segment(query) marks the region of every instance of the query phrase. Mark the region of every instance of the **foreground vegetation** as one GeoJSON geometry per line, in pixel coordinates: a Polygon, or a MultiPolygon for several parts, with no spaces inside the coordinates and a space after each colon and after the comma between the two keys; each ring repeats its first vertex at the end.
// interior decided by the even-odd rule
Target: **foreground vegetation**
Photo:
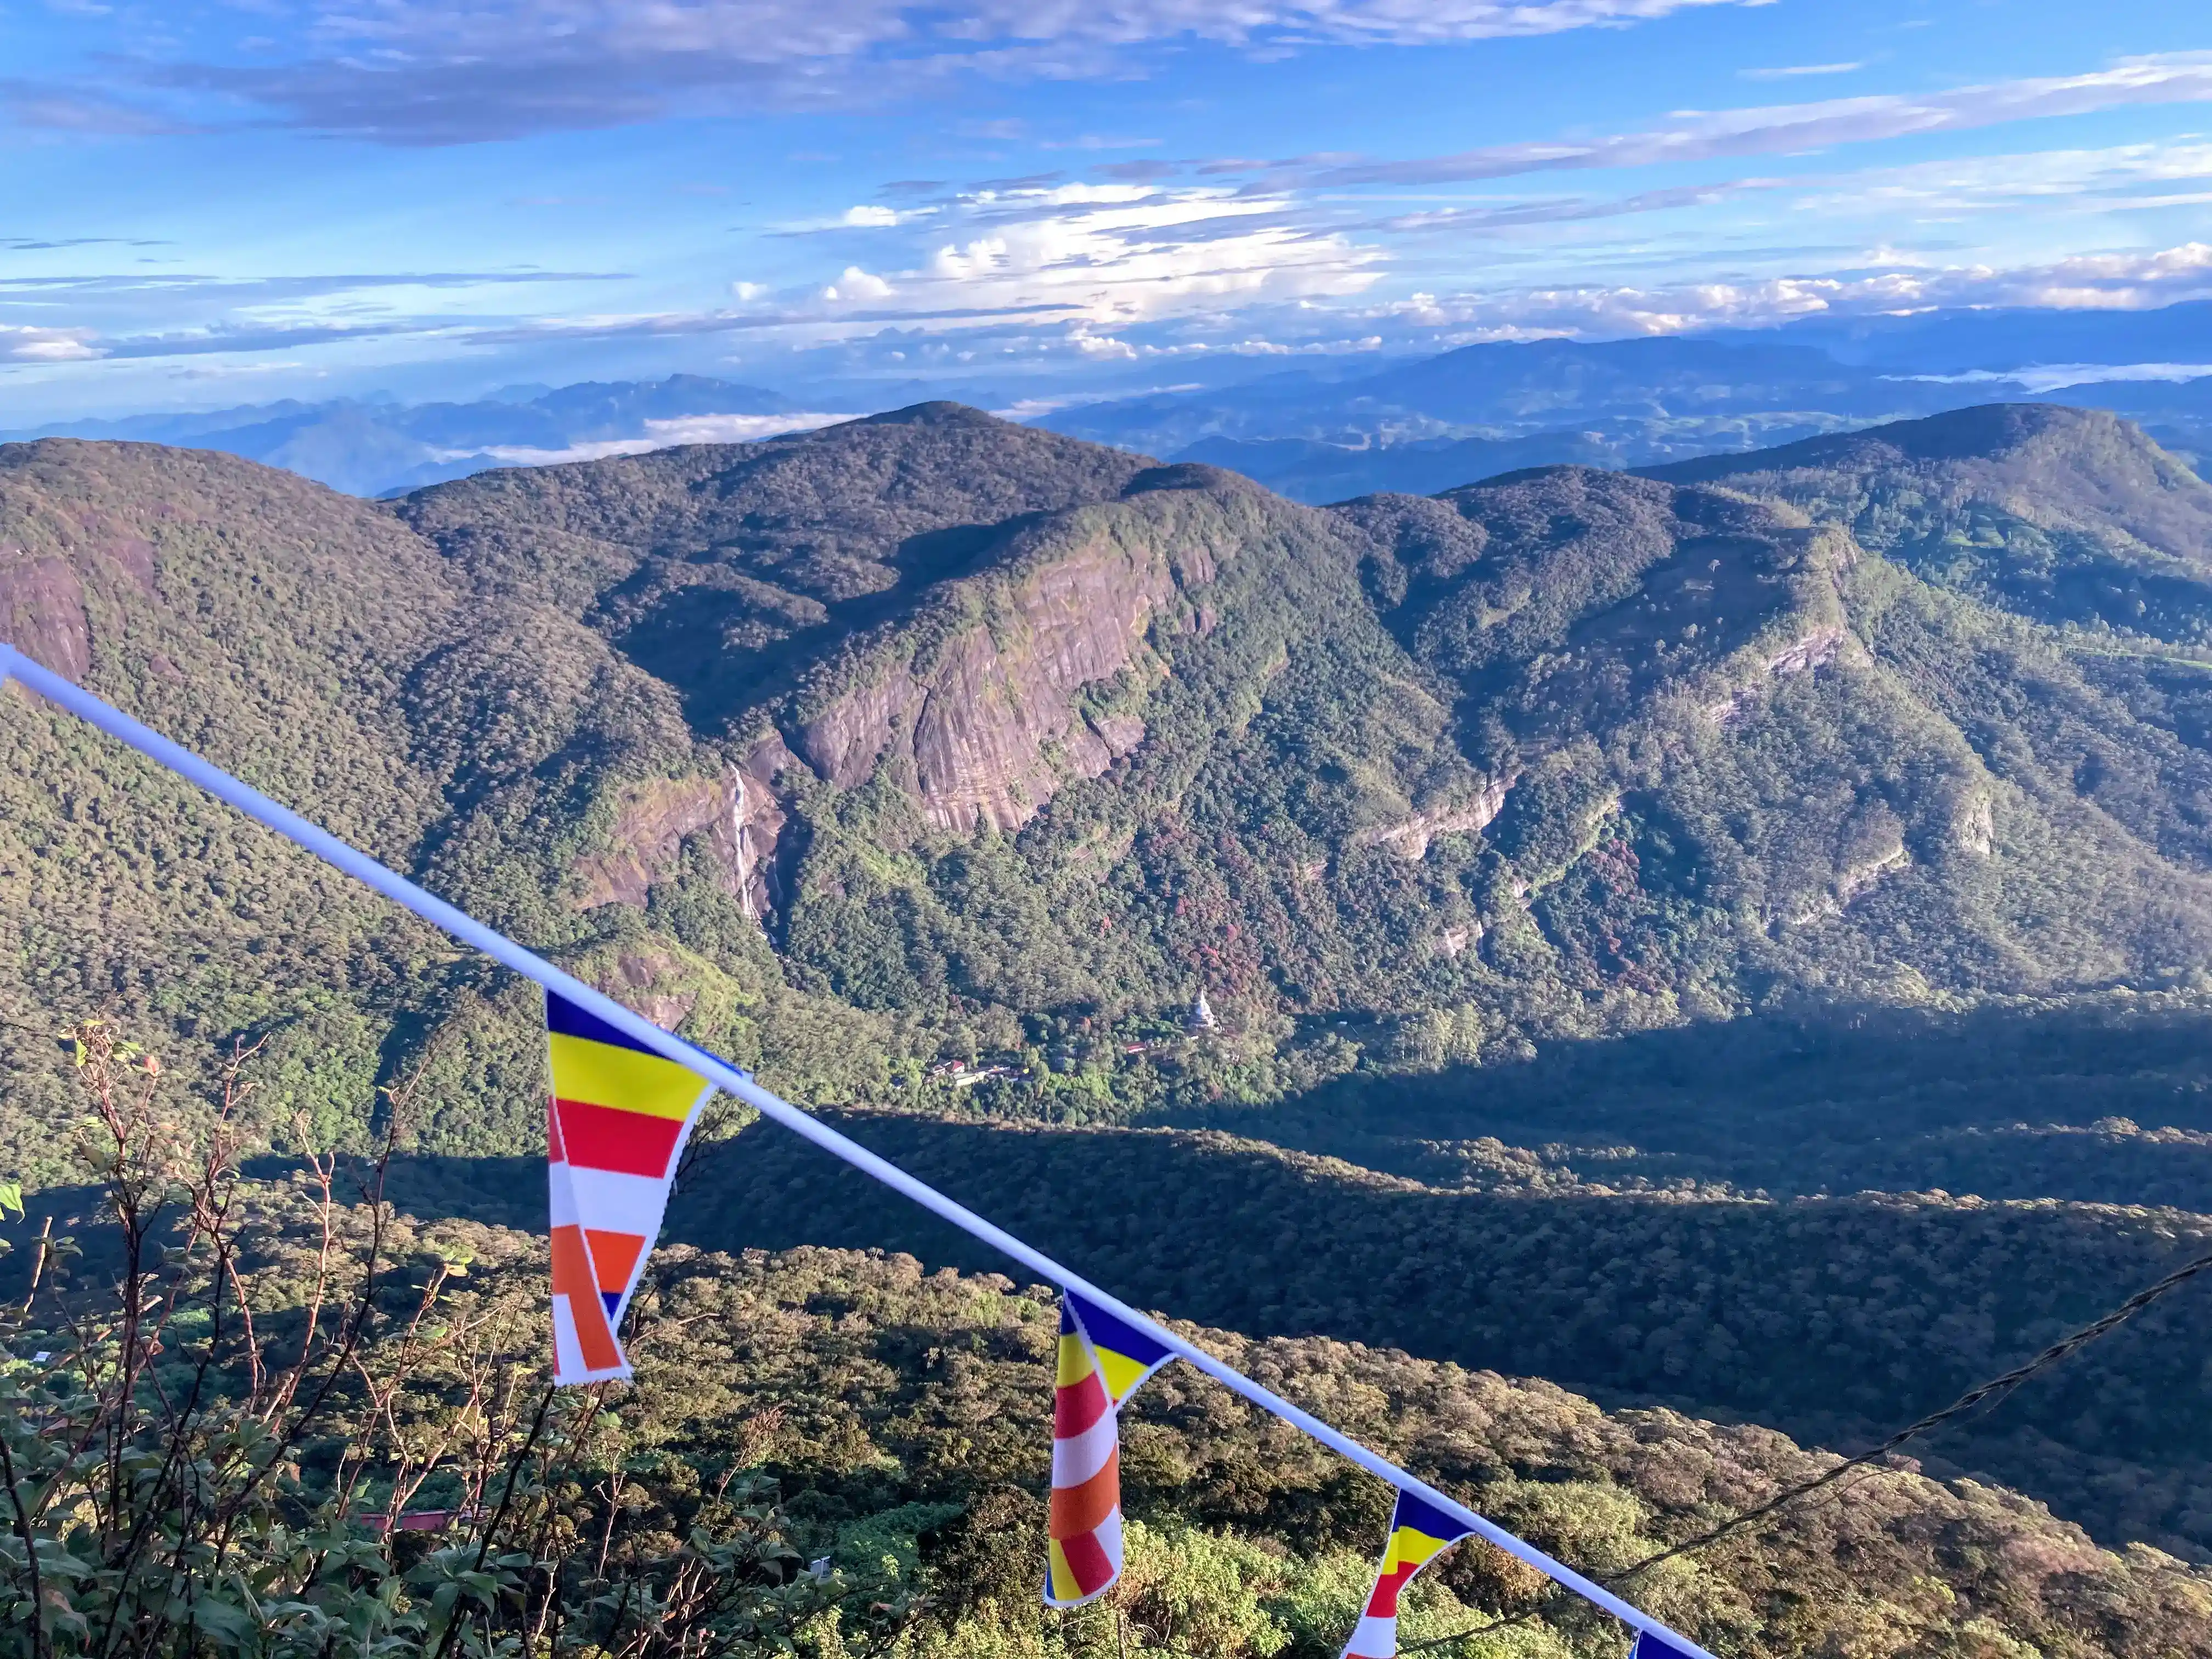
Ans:
{"type": "MultiPolygon", "coordinates": [[[[264,1097],[234,1088],[228,1111],[166,1096],[157,1071],[94,1029],[86,1039],[88,1182],[65,1247],[18,1222],[15,1267],[40,1279],[4,1334],[0,1591],[9,1650],[26,1655],[591,1654],[1021,1659],[1153,1654],[1322,1659],[1336,1651],[1365,1591],[1389,1496],[1378,1484],[1194,1375],[1172,1367],[1141,1392],[1123,1431],[1131,1565],[1112,1598],[1066,1617],[1039,1605],[1055,1304],[1051,1291],[878,1251],[661,1252],[636,1318],[637,1383],[551,1396],[542,1386],[546,1272],[541,1239],[476,1220],[422,1220],[325,1186],[376,1174],[322,1164],[275,1182],[239,1178],[227,1154],[264,1097]]],[[[1768,1656],[2164,1656],[2212,1653],[2212,1577],[2144,1545],[2112,1554],[2032,1503],[1981,1482],[1931,1480],[1905,1462],[1869,1470],[1759,1528],[1637,1577],[1636,1598],[1729,1659],[1768,1656]]],[[[1261,1340],[1186,1325],[1187,1334],[1587,1571],[1615,1572],[1832,1462],[1769,1431],[1646,1410],[1607,1413],[1559,1388],[1320,1338],[1261,1340]]],[[[1422,1578],[1403,1630],[1445,1655],[1618,1659],[1620,1631],[1495,1550],[1468,1544],[1422,1578]]]]}
{"type": "Polygon", "coordinates": [[[71,1033],[89,1115],[76,1146],[92,1209],[57,1237],[52,1212],[30,1245],[21,1297],[0,1319],[0,1645],[25,1657],[378,1653],[469,1657],[520,1652],[645,1659],[784,1653],[803,1629],[878,1650],[905,1625],[911,1598],[879,1572],[803,1571],[769,1483],[723,1457],[644,1468],[606,1389],[558,1395],[544,1381],[543,1289],[514,1274],[471,1283],[471,1241],[413,1231],[381,1200],[373,1165],[359,1204],[342,1200],[336,1160],[316,1159],[292,1182],[263,1186],[241,1180],[234,1158],[258,1104],[235,1052],[215,1103],[178,1098],[157,1065],[95,1023],[71,1033]]]}

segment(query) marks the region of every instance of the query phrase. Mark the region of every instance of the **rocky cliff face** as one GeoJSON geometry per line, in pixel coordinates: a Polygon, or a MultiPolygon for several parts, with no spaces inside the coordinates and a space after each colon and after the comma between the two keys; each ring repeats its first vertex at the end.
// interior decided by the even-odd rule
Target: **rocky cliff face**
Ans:
{"type": "MultiPolygon", "coordinates": [[[[793,746],[823,779],[854,788],[883,768],[914,796],[933,825],[964,833],[981,823],[1008,831],[1027,823],[1068,777],[1097,777],[1143,740],[1145,723],[1136,715],[1086,714],[1078,707],[1081,691],[1114,681],[1144,661],[1146,635],[1182,595],[1206,588],[1237,544],[1239,507],[1249,517],[1245,487],[1192,468],[1153,481],[1180,481],[1182,489],[1144,487],[1125,501],[1073,511],[1024,532],[998,573],[949,586],[933,597],[921,617],[843,673],[860,683],[819,699],[823,706],[799,724],[793,746]]],[[[1197,607],[1176,626],[1201,626],[1197,607]]]]}
{"type": "Polygon", "coordinates": [[[604,848],[577,858],[570,867],[576,908],[587,909],[606,902],[645,908],[652,886],[678,874],[684,844],[695,836],[703,836],[715,887],[738,899],[746,915],[756,922],[769,920],[783,903],[787,872],[782,836],[788,821],[787,799],[779,781],[785,769],[799,763],[779,736],[770,735],[752,744],[741,762],[727,763],[719,775],[650,780],[621,788],[604,848]]]}
{"type": "Polygon", "coordinates": [[[684,841],[703,831],[712,853],[718,885],[735,896],[746,891],[746,871],[740,859],[739,815],[742,787],[735,768],[722,776],[653,781],[623,790],[606,851],[580,857],[573,867],[579,886],[575,902],[584,909],[611,902],[643,908],[651,885],[673,873],[684,841]]]}
{"type": "Polygon", "coordinates": [[[55,556],[37,556],[19,544],[0,544],[0,636],[36,661],[72,680],[82,680],[90,665],[90,641],[83,587],[68,562],[55,556]]]}

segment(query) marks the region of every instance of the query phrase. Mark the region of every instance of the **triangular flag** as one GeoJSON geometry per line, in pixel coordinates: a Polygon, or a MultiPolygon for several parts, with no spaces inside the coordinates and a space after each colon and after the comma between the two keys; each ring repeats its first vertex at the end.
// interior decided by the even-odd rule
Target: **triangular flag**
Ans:
{"type": "Polygon", "coordinates": [[[1389,1539],[1374,1586],[1358,1625],[1343,1653],[1343,1659],[1395,1659],[1397,1615],[1401,1592],[1422,1567],[1447,1548],[1472,1534],[1471,1529],[1420,1498],[1401,1490],[1398,1494],[1389,1539]]]}
{"type": "Polygon", "coordinates": [[[1632,1649],[1629,1659],[1692,1659],[1692,1656],[1685,1649],[1651,1632],[1639,1630],[1632,1649]]]}
{"type": "Polygon", "coordinates": [[[1063,1608],[1080,1606],[1111,1589],[1122,1567],[1122,1544],[1118,1459],[1118,1410],[1145,1381],[1175,1355],[1166,1346],[1091,1302],[1064,1291],[1056,1372],[1052,1483],[1048,1518],[1048,1571],[1043,1595],[1048,1605],[1063,1608]]]}
{"type": "Polygon", "coordinates": [[[693,1121],[714,1088],[697,1074],[653,1053],[596,1016],[548,991],[546,1006],[551,1080],[547,1129],[556,1383],[570,1386],[631,1375],[617,1333],[661,1224],[675,1170],[693,1121]]]}

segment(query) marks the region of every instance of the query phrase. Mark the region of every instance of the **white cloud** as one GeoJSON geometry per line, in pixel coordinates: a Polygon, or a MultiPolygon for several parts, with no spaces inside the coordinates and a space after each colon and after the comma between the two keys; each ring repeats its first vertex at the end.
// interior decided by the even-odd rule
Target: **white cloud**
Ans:
{"type": "Polygon", "coordinates": [[[1380,275],[1380,252],[1314,224],[1290,198],[1209,186],[1165,189],[1139,182],[1042,182],[975,188],[914,212],[852,209],[844,222],[908,231],[911,264],[872,271],[854,264],[776,319],[780,326],[833,325],[851,319],[854,304],[869,307],[861,319],[873,325],[905,318],[935,327],[990,326],[1014,315],[1058,318],[1069,330],[1064,343],[1090,357],[1122,355],[1111,330],[1167,316],[1250,302],[1343,296],[1364,292],[1380,275]]]}
{"type": "Polygon", "coordinates": [[[461,459],[481,454],[508,465],[537,466],[640,453],[682,445],[749,442],[791,433],[811,430],[854,419],[850,414],[800,413],[768,416],[718,415],[647,421],[645,434],[629,438],[586,442],[556,450],[516,447],[497,447],[483,450],[441,451],[440,459],[461,459]]]}
{"type": "Polygon", "coordinates": [[[44,363],[94,360],[107,355],[94,343],[97,336],[89,329],[0,325],[0,361],[44,363]]]}
{"type": "Polygon", "coordinates": [[[1769,81],[1856,72],[1867,67],[1863,60],[1825,64],[1742,69],[1737,71],[1739,77],[1756,81],[1769,81]]]}
{"type": "Polygon", "coordinates": [[[1188,351],[1255,353],[1281,349],[1257,338],[1250,312],[1274,310],[1296,317],[1297,350],[1346,350],[1330,302],[1363,296],[1383,272],[1382,252],[1312,224],[1289,198],[1207,186],[1164,190],[1130,185],[1059,183],[967,191],[948,198],[928,225],[899,228],[905,263],[846,267],[835,279],[718,311],[558,316],[456,334],[456,343],[472,348],[743,333],[798,349],[841,348],[872,361],[951,368],[975,361],[982,341],[996,360],[1052,356],[1097,362],[1188,351]]]}
{"type": "Polygon", "coordinates": [[[1748,194],[1788,189],[1796,181],[1773,178],[1747,178],[1707,185],[1680,186],[1609,199],[1565,197],[1499,200],[1476,205],[1431,208],[1368,222],[1355,228],[1401,233],[1484,233],[1519,230],[1540,225],[1576,223],[1655,212],[1677,211],[1707,206],[1748,194]]]}
{"type": "Polygon", "coordinates": [[[1588,27],[1630,24],[1711,3],[1761,3],[1763,0],[975,0],[956,9],[896,0],[322,0],[279,8],[329,44],[415,56],[498,49],[526,52],[559,42],[626,59],[677,53],[745,58],[843,57],[888,44],[911,50],[950,49],[965,54],[994,44],[1089,40],[1118,45],[1188,38],[1244,45],[1281,36],[1357,44],[1419,44],[1557,33],[1588,27]]]}
{"type": "MultiPolygon", "coordinates": [[[[1336,227],[1341,230],[1513,239],[1528,245],[1532,231],[1650,214],[1687,212],[1758,198],[1779,198],[1800,214],[1832,228],[1856,215],[1893,234],[1899,227],[2033,210],[2035,226],[2048,232],[2058,213],[2076,217],[2212,202],[2212,143],[2184,142],[1962,157],[1828,173],[1746,177],[1641,191],[1622,196],[1498,196],[1474,203],[1427,207],[1336,227]]],[[[1923,264],[1929,256],[1886,247],[1864,262],[1923,264]]],[[[1649,250],[1642,232],[1632,246],[1649,250]]]]}
{"type": "Polygon", "coordinates": [[[1852,211],[1910,212],[1922,216],[2014,208],[2030,203],[2044,212],[2071,198],[2095,210],[2171,204],[2175,197],[2149,193],[2149,186],[2199,180],[2212,185],[2212,143],[2179,142],[1962,157],[1874,169],[1808,182],[1811,186],[1798,205],[1824,216],[1852,211]]]}
{"type": "MultiPolygon", "coordinates": [[[[2193,52],[2125,58],[2108,69],[2068,76],[2031,78],[1964,87],[1930,94],[1882,94],[1718,112],[1684,112],[1663,127],[1582,140],[1535,141],[1494,146],[1437,157],[1323,166],[1297,161],[1276,164],[1287,177],[1323,185],[1432,183],[1486,179],[1544,171],[1641,166],[1752,155],[1801,153],[1848,143],[1981,127],[2023,119],[2083,113],[2126,106],[2212,100],[2212,52],[2193,52]]],[[[1223,170],[1245,170],[1243,164],[1218,163],[1223,170]]]]}
{"type": "Polygon", "coordinates": [[[1952,307],[2018,307],[2124,310],[2146,309],[2212,295],[2212,244],[2191,243],[2154,252],[2083,255],[2036,266],[1932,265],[1735,281],[1690,281],[1662,285],[1547,287],[1440,297],[1425,294],[1375,309],[1370,315],[1441,332],[1455,341],[1561,334],[1595,337],[1666,334],[1720,327],[1764,327],[1818,315],[1899,314],[1952,307]]]}
{"type": "Polygon", "coordinates": [[[1102,331],[1188,311],[1253,302],[1341,296],[1361,293],[1380,276],[1377,252],[1298,223],[1288,199],[1208,188],[1163,191],[1139,185],[1067,185],[975,195],[963,203],[964,211],[987,227],[971,237],[939,243],[905,289],[928,303],[943,304],[956,292],[963,305],[993,307],[1058,303],[1102,331]]]}
{"type": "Polygon", "coordinates": [[[147,62],[142,41],[130,42],[142,100],[133,103],[72,86],[23,85],[11,94],[23,117],[56,130],[90,121],[157,123],[164,95],[206,94],[255,103],[296,127],[402,144],[479,142],[539,131],[599,128],[687,113],[880,103],[950,76],[1064,79],[1126,74],[1137,48],[1195,40],[1267,51],[1310,45],[1427,45],[1625,26],[1697,7],[1765,3],[1766,0],[977,0],[956,7],[884,0],[253,0],[253,9],[281,33],[269,62],[147,62]]]}
{"type": "Polygon", "coordinates": [[[890,283],[856,265],[848,265],[836,285],[823,289],[822,298],[829,301],[878,301],[891,297],[895,292],[890,283]]]}
{"type": "Polygon", "coordinates": [[[2045,364],[2004,371],[1977,370],[1947,375],[1900,375],[1888,378],[1942,384],[2015,384],[2035,396],[2068,386],[2118,382],[2184,382],[2212,376],[2212,363],[2148,362],[2120,365],[2091,364],[2045,364]]]}

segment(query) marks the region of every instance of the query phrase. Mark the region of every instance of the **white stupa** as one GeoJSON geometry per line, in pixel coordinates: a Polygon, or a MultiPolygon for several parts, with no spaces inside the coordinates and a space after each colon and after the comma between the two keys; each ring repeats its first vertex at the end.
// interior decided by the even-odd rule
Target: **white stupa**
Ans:
{"type": "Polygon", "coordinates": [[[1210,1031],[1218,1029],[1218,1021],[1201,985],[1190,1010],[1188,1019],[1188,1027],[1193,1031],[1210,1031]]]}

